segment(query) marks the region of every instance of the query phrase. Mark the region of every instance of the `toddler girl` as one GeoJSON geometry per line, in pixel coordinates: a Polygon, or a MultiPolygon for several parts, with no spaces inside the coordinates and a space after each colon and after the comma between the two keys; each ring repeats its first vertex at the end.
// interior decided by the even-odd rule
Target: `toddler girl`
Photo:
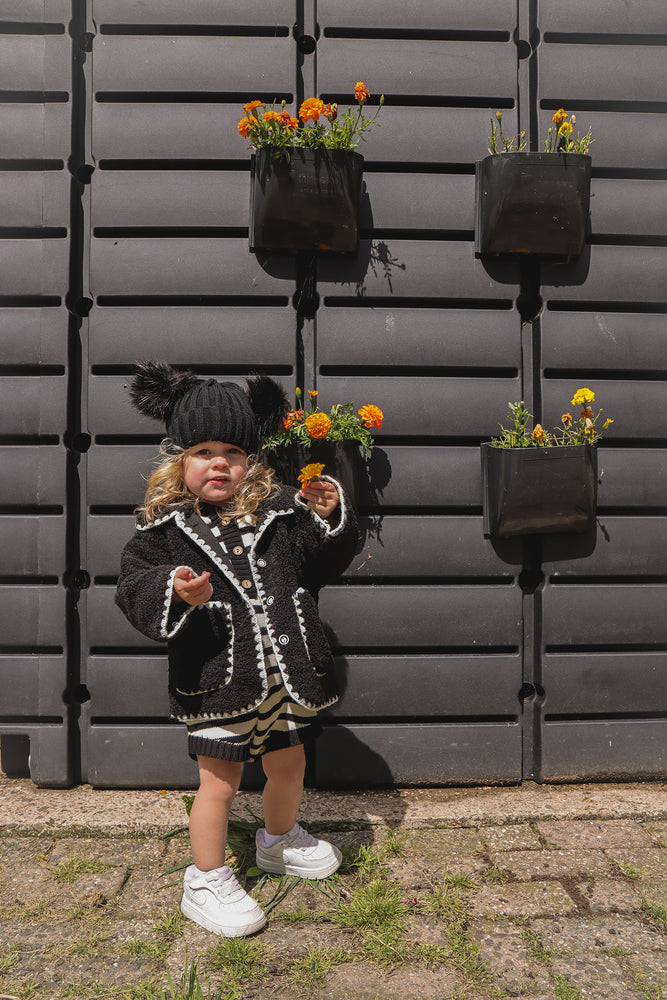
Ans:
{"type": "Polygon", "coordinates": [[[164,420],[168,437],[162,448],[164,460],[150,478],[143,508],[139,508],[135,534],[123,551],[116,601],[131,623],[149,638],[168,642],[170,713],[188,726],[188,752],[198,761],[200,784],[190,814],[190,834],[194,863],[185,870],[182,910],[189,917],[217,935],[240,936],[258,931],[267,920],[259,905],[242,889],[224,858],[229,813],[241,779],[243,762],[261,759],[266,778],[263,797],[265,827],[256,834],[256,863],[265,871],[318,879],[334,873],[341,861],[339,849],[306,833],[296,821],[302,794],[305,763],[303,740],[315,731],[317,711],[337,701],[333,661],[318,614],[317,599],[321,586],[340,575],[353,557],[358,536],[354,514],[337,482],[325,477],[298,491],[273,482],[273,473],[256,460],[260,437],[277,426],[289,407],[280,386],[264,376],[247,382],[247,392],[233,383],[199,379],[191,372],[178,372],[162,361],[141,363],[130,389],[134,405],[143,413],[164,420]]]}

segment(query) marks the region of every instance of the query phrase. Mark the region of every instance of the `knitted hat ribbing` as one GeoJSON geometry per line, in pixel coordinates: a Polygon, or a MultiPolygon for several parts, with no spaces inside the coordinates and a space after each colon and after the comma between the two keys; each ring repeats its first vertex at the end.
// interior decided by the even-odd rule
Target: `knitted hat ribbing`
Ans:
{"type": "Polygon", "coordinates": [[[178,400],[166,419],[166,434],[177,444],[185,448],[207,440],[224,442],[235,445],[249,454],[256,452],[259,445],[257,423],[249,404],[247,394],[235,384],[230,382],[219,382],[214,379],[198,380],[193,387],[178,400]]]}

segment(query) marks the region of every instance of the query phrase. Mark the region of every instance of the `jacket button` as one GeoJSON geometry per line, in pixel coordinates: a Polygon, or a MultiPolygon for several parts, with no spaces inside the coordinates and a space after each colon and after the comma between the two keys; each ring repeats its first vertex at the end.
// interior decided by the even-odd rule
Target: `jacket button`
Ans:
{"type": "Polygon", "coordinates": [[[274,601],[274,597],[273,596],[269,596],[268,598],[267,596],[266,604],[269,606],[273,605],[274,601]]]}
{"type": "Polygon", "coordinates": [[[244,579],[241,584],[243,588],[247,590],[251,588],[252,588],[253,584],[251,580],[247,579],[244,579]]]}
{"type": "Polygon", "coordinates": [[[289,642],[289,637],[284,634],[279,637],[279,643],[284,646],[288,644],[289,642]]]}
{"type": "Polygon", "coordinates": [[[228,517],[222,517],[221,519],[221,523],[226,526],[230,524],[232,518],[228,517]]]}
{"type": "Polygon", "coordinates": [[[257,565],[261,568],[267,567],[266,566],[266,561],[261,558],[257,560],[257,565]]]}
{"type": "Polygon", "coordinates": [[[235,555],[239,555],[243,554],[243,547],[239,545],[233,547],[233,552],[235,555]]]}

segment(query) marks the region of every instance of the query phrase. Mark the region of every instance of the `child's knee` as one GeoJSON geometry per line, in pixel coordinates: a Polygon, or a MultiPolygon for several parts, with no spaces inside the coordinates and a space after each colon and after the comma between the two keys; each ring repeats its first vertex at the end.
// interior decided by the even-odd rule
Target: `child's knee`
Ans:
{"type": "Polygon", "coordinates": [[[303,746],[291,747],[269,753],[262,758],[263,767],[268,780],[278,780],[294,782],[302,782],[304,777],[306,761],[303,746]]]}

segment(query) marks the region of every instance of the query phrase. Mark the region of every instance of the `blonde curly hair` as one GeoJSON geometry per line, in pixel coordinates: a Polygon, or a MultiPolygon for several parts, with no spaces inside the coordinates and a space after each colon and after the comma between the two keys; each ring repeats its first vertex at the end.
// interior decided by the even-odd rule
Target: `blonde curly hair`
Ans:
{"type": "MultiPolygon", "coordinates": [[[[160,463],[149,477],[143,505],[136,508],[135,513],[149,523],[159,519],[172,507],[193,504],[199,514],[199,498],[187,489],[184,479],[184,460],[193,449],[183,449],[166,438],[160,445],[160,463]]],[[[247,472],[231,500],[224,507],[225,515],[234,518],[254,513],[261,502],[280,489],[280,485],[274,480],[274,472],[260,462],[256,455],[249,455],[247,472]]]]}

